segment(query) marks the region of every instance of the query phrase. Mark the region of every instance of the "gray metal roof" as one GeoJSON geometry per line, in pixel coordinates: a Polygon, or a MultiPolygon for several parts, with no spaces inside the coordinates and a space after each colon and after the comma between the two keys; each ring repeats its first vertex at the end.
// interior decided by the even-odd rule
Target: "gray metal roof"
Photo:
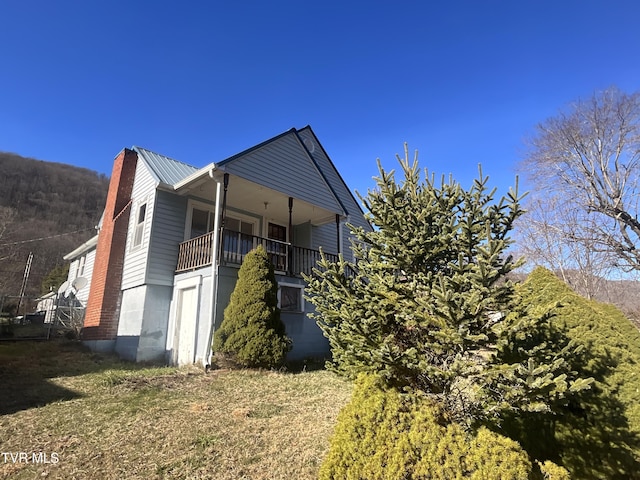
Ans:
{"type": "Polygon", "coordinates": [[[169,185],[173,185],[200,169],[198,168],[156,153],[140,147],[134,146],[133,150],[144,159],[160,182],[169,185]]]}

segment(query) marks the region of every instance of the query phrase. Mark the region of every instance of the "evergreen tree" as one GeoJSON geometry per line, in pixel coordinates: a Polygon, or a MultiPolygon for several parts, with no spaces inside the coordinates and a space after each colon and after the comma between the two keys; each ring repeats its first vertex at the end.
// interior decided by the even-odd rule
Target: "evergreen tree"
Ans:
{"type": "Polygon", "coordinates": [[[56,290],[67,280],[69,271],[69,264],[67,263],[63,265],[57,265],[46,275],[42,281],[41,288],[41,293],[44,294],[56,290]]]}
{"type": "Polygon", "coordinates": [[[214,351],[228,355],[235,361],[244,366],[251,367],[273,367],[282,363],[291,347],[291,341],[286,335],[284,325],[280,318],[280,312],[277,306],[277,285],[273,267],[264,248],[260,245],[245,256],[238,274],[238,279],[229,303],[224,313],[224,318],[219,329],[215,333],[213,345],[214,351]]]}
{"type": "Polygon", "coordinates": [[[481,174],[467,191],[451,178],[437,186],[433,176],[421,180],[416,156],[410,163],[405,144],[405,159],[398,158],[405,180],[397,184],[393,171],[386,173],[378,163],[380,175],[376,180],[377,188],[360,197],[366,207],[373,231],[350,227],[356,239],[352,244],[355,262],[321,260],[314,276],[309,277],[308,298],[316,307],[315,318],[330,342],[333,358],[329,367],[352,378],[361,372],[378,374],[389,386],[424,392],[437,398],[454,419],[470,426],[479,419],[499,415],[503,409],[547,409],[569,391],[586,387],[585,382],[576,381],[562,355],[571,353],[571,344],[561,353],[554,353],[547,342],[545,326],[551,322],[553,312],[530,311],[518,305],[514,286],[505,276],[520,264],[506,253],[513,223],[523,212],[517,191],[510,190],[506,196],[494,202],[495,189],[488,191],[488,178],[481,174]]]}

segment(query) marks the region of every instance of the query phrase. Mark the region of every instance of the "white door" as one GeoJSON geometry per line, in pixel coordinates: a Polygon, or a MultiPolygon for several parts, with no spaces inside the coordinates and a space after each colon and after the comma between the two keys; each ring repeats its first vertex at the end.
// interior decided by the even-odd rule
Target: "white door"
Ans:
{"type": "Polygon", "coordinates": [[[192,364],[195,360],[195,342],[197,323],[197,287],[192,287],[179,290],[178,294],[176,338],[174,343],[177,347],[177,361],[178,365],[192,364]]]}

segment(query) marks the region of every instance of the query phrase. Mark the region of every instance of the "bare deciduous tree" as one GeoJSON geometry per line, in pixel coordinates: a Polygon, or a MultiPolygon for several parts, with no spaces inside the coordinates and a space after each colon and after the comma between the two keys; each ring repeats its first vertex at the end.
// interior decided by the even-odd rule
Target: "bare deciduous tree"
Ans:
{"type": "Polygon", "coordinates": [[[518,254],[524,256],[530,264],[543,266],[553,271],[565,282],[585,297],[609,301],[609,284],[604,279],[610,277],[615,265],[615,260],[610,252],[597,251],[586,239],[590,236],[582,230],[588,223],[584,213],[567,199],[562,199],[552,195],[543,197],[532,195],[526,206],[527,213],[519,219],[516,225],[516,242],[518,246],[518,254]]]}
{"type": "Polygon", "coordinates": [[[640,191],[640,92],[627,94],[614,87],[594,94],[589,100],[575,102],[568,109],[538,125],[537,132],[530,142],[530,147],[522,164],[539,198],[552,197],[564,200],[555,208],[564,215],[575,209],[578,222],[572,231],[554,221],[553,225],[562,227],[568,239],[592,251],[613,255],[612,266],[629,271],[640,271],[640,222],[638,215],[640,191]]]}
{"type": "Polygon", "coordinates": [[[15,284],[16,280],[11,272],[11,268],[7,267],[15,257],[16,251],[15,245],[9,240],[16,227],[15,225],[16,213],[14,209],[0,205],[0,297],[4,293],[9,285],[15,284]]]}

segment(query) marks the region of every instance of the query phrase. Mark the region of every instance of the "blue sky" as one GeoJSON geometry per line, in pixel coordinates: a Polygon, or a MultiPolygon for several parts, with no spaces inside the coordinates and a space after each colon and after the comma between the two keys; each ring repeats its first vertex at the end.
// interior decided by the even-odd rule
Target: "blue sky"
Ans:
{"type": "Polygon", "coordinates": [[[113,157],[123,148],[138,145],[200,167],[223,159],[293,127],[310,124],[350,187],[366,192],[372,185],[378,156],[386,168],[395,168],[394,155],[402,151],[404,141],[420,152],[420,164],[439,175],[451,173],[467,187],[476,175],[478,162],[502,193],[512,184],[524,139],[537,123],[554,114],[568,102],[614,84],[627,91],[637,90],[640,77],[640,3],[633,1],[393,1],[260,2],[3,0],[1,4],[0,149],[39,159],[74,164],[110,174],[113,157]]]}

